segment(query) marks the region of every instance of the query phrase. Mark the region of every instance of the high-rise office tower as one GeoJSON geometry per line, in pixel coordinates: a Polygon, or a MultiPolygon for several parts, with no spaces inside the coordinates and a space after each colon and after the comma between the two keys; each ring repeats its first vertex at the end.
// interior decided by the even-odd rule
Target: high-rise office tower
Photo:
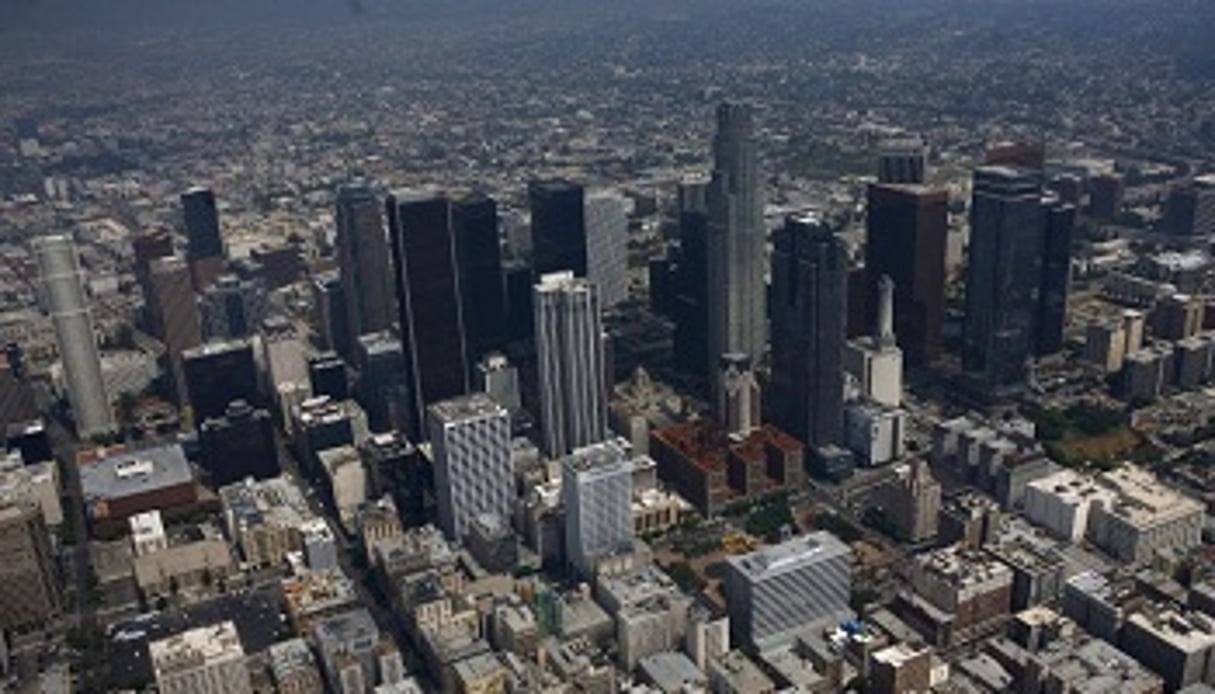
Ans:
{"type": "Polygon", "coordinates": [[[476,517],[482,514],[492,514],[504,519],[511,518],[515,501],[509,412],[485,394],[478,393],[436,403],[428,408],[430,439],[433,449],[434,468],[439,524],[450,539],[462,541],[476,517]]]}
{"type": "Polygon", "coordinates": [[[54,323],[59,353],[66,373],[69,401],[72,407],[78,435],[83,438],[114,431],[115,422],[103,381],[92,313],[85,290],[76,248],[70,236],[47,236],[35,240],[34,246],[49,310],[54,323]]]}
{"type": "Polygon", "coordinates": [[[359,373],[356,397],[367,413],[369,425],[374,433],[392,430],[399,419],[401,410],[407,406],[408,396],[405,375],[404,353],[400,341],[390,331],[360,335],[355,361],[359,373]]]}
{"type": "Polygon", "coordinates": [[[1018,386],[1024,382],[1027,363],[1034,351],[1042,259],[1045,209],[1041,203],[1042,186],[1040,172],[1002,167],[982,167],[975,172],[974,179],[963,345],[963,367],[986,389],[997,390],[1018,386]]]}
{"type": "Polygon", "coordinates": [[[504,263],[503,271],[506,290],[507,312],[507,336],[510,341],[530,339],[534,336],[534,312],[532,304],[534,281],[532,269],[526,262],[516,259],[504,263]]]}
{"type": "Polygon", "coordinates": [[[760,362],[766,350],[765,271],[766,234],[761,173],[758,168],[752,109],[744,104],[724,103],[717,110],[717,132],[713,143],[714,171],[708,194],[708,362],[705,367],[707,373],[713,373],[721,356],[728,353],[743,353],[760,362]]]}
{"type": "Polygon", "coordinates": [[[0,629],[7,631],[44,625],[58,614],[61,604],[60,588],[47,526],[39,506],[31,501],[0,506],[0,556],[4,557],[0,565],[0,629]]]}
{"type": "Polygon", "coordinates": [[[328,352],[312,355],[307,361],[308,376],[312,391],[314,397],[328,397],[335,401],[342,401],[349,398],[349,380],[345,363],[336,353],[328,352]]]}
{"type": "Polygon", "coordinates": [[[563,460],[562,495],[565,511],[565,536],[566,556],[573,567],[584,577],[595,576],[596,561],[633,551],[634,531],[632,512],[632,483],[633,467],[624,448],[615,440],[576,449],[563,460]]]}
{"type": "Polygon", "coordinates": [[[410,396],[409,410],[405,415],[408,436],[421,439],[425,432],[423,420],[426,405],[468,393],[469,363],[458,267],[458,253],[452,226],[451,204],[446,197],[430,194],[398,193],[388,196],[387,207],[395,270],[400,329],[410,396]]]}
{"type": "MultiPolygon", "coordinates": [[[[162,228],[155,228],[133,236],[132,245],[134,260],[134,273],[137,283],[146,297],[148,293],[152,261],[174,255],[173,237],[169,230],[162,228]]],[[[154,322],[155,318],[148,309],[147,321],[150,334],[161,338],[161,328],[154,322]]]]}
{"type": "Polygon", "coordinates": [[[1042,251],[1042,271],[1038,302],[1038,313],[1035,329],[1035,354],[1040,357],[1059,353],[1063,349],[1071,276],[1071,245],[1076,213],[1075,207],[1057,200],[1044,201],[1045,228],[1042,251]]]}
{"type": "Polygon", "coordinates": [[[204,339],[234,339],[248,337],[256,333],[268,311],[266,286],[263,277],[255,276],[242,279],[234,274],[223,274],[201,293],[200,302],[204,339]]]}
{"type": "Polygon", "coordinates": [[[868,211],[865,262],[868,287],[868,305],[871,309],[868,325],[872,325],[872,312],[878,305],[880,279],[884,276],[891,278],[897,290],[894,307],[894,329],[908,364],[918,366],[929,364],[940,356],[945,309],[945,261],[948,232],[948,191],[913,185],[873,185],[868,189],[868,211]]]}
{"type": "Polygon", "coordinates": [[[1215,233],[1215,175],[1206,175],[1177,186],[1171,190],[1166,204],[1164,217],[1159,224],[1162,230],[1177,236],[1208,237],[1215,233]]]}
{"type": "Polygon", "coordinates": [[[200,424],[208,419],[223,417],[230,402],[241,400],[258,407],[263,406],[262,398],[258,388],[257,368],[252,348],[248,341],[238,340],[227,342],[210,342],[184,352],[182,358],[184,378],[195,422],[200,424]]]}
{"type": "Polygon", "coordinates": [[[150,268],[147,302],[157,324],[161,326],[163,342],[179,405],[186,403],[187,393],[182,367],[182,353],[202,343],[200,314],[188,265],[182,257],[174,256],[155,260],[150,268]]]}
{"type": "Polygon", "coordinates": [[[497,207],[496,203],[490,196],[474,193],[452,200],[452,227],[456,244],[464,327],[469,359],[475,361],[491,350],[503,347],[507,340],[506,314],[507,310],[505,278],[503,274],[497,207]]]}
{"type": "Polygon", "coordinates": [[[772,411],[778,424],[800,438],[812,449],[839,443],[843,440],[843,410],[844,388],[842,362],[846,331],[848,258],[843,244],[825,223],[813,217],[790,218],[774,236],[772,267],[772,366],[771,385],[772,411]]]}
{"type": "Polygon", "coordinates": [[[341,285],[340,273],[329,272],[317,275],[313,282],[313,295],[317,313],[319,328],[325,348],[341,354],[349,353],[351,338],[346,310],[345,292],[341,285]]]}
{"type": "Polygon", "coordinates": [[[587,238],[585,221],[584,190],[580,185],[564,180],[530,182],[528,191],[531,214],[531,227],[533,262],[533,269],[536,276],[569,270],[579,277],[587,277],[587,238]]]}
{"type": "Polygon", "coordinates": [[[605,437],[607,398],[605,383],[605,352],[600,308],[595,285],[588,280],[575,277],[570,271],[543,275],[535,288],[534,307],[544,451],[551,457],[562,456],[577,448],[602,441],[605,437]]]}
{"type": "Polygon", "coordinates": [[[182,194],[181,198],[184,226],[187,239],[187,258],[196,290],[201,291],[211,284],[222,272],[225,253],[220,227],[215,195],[210,189],[195,187],[182,194]]]}
{"type": "Polygon", "coordinates": [[[685,374],[699,377],[707,382],[709,375],[705,370],[709,361],[708,338],[708,298],[709,290],[708,267],[708,206],[707,202],[708,180],[691,180],[680,183],[678,194],[679,255],[675,278],[674,339],[675,367],[685,374]]]}
{"type": "Polygon", "coordinates": [[[613,191],[599,191],[587,195],[585,199],[584,217],[586,234],[587,276],[599,288],[601,305],[606,309],[614,307],[628,298],[627,260],[628,222],[626,199],[613,191]]]}
{"type": "Polygon", "coordinates": [[[1111,172],[1095,175],[1088,180],[1088,188],[1090,195],[1089,216],[1099,220],[1112,220],[1121,210],[1125,192],[1125,178],[1120,174],[1111,172]]]}
{"type": "Polygon", "coordinates": [[[878,181],[882,184],[924,184],[926,172],[926,149],[922,140],[918,138],[903,138],[884,143],[879,154],[878,169],[878,181]]]}
{"type": "Polygon", "coordinates": [[[388,237],[384,226],[382,205],[371,188],[362,182],[356,182],[339,188],[335,215],[337,230],[336,248],[345,305],[347,333],[350,337],[349,348],[360,335],[389,329],[396,318],[388,237]]]}
{"type": "Polygon", "coordinates": [[[522,407],[519,382],[518,369],[501,353],[493,352],[485,356],[477,365],[475,371],[475,385],[478,390],[487,394],[514,414],[520,411],[522,407]]]}
{"type": "Polygon", "coordinates": [[[241,481],[246,478],[266,479],[278,475],[280,471],[277,449],[275,443],[272,418],[268,410],[255,408],[247,402],[238,400],[230,403],[222,416],[204,421],[199,428],[200,461],[204,470],[209,474],[211,485],[216,488],[241,481]]]}

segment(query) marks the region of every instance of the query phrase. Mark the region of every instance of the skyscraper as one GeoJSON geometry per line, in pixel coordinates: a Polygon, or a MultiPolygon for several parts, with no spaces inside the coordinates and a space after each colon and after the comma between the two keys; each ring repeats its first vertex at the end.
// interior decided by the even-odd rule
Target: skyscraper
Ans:
{"type": "Polygon", "coordinates": [[[195,187],[182,194],[181,198],[184,226],[187,239],[187,258],[196,290],[200,291],[211,284],[222,272],[225,252],[221,233],[215,196],[210,189],[195,187]]]}
{"type": "Polygon", "coordinates": [[[560,180],[530,182],[528,191],[531,214],[531,231],[534,274],[538,276],[554,272],[571,271],[578,277],[587,277],[587,238],[585,221],[584,192],[582,186],[572,182],[560,180]]]}
{"type": "Polygon", "coordinates": [[[0,554],[4,559],[0,564],[0,627],[6,631],[44,625],[59,612],[61,603],[60,589],[48,532],[42,511],[34,502],[0,505],[0,554]]]}
{"type": "Polygon", "coordinates": [[[452,226],[456,245],[464,323],[468,350],[467,357],[474,362],[488,352],[503,346],[507,340],[506,329],[506,287],[503,273],[497,207],[495,200],[483,194],[474,193],[452,200],[452,226]]]}
{"type": "Polygon", "coordinates": [[[544,451],[551,457],[562,456],[577,448],[602,441],[605,437],[607,398],[605,379],[605,353],[600,309],[596,287],[590,281],[575,277],[571,271],[544,275],[535,287],[534,305],[544,451]]]}
{"type": "Polygon", "coordinates": [[[587,277],[599,288],[601,304],[605,308],[614,307],[628,298],[628,286],[627,265],[628,220],[625,197],[611,191],[600,191],[586,195],[584,214],[587,250],[587,277]]]}
{"type": "Polygon", "coordinates": [[[204,339],[234,339],[248,337],[256,332],[267,315],[267,297],[265,281],[260,277],[241,278],[234,274],[223,274],[201,293],[200,303],[204,339]]]}
{"type": "Polygon", "coordinates": [[[388,329],[396,318],[393,293],[391,263],[388,238],[383,222],[383,214],[380,202],[370,187],[360,181],[339,187],[335,215],[337,230],[337,254],[346,315],[347,333],[351,338],[347,348],[352,348],[355,340],[361,335],[388,329]]]}
{"type": "Polygon", "coordinates": [[[72,407],[78,435],[83,438],[111,432],[115,429],[115,420],[103,382],[92,314],[85,291],[78,255],[72,239],[67,236],[47,236],[35,240],[34,245],[50,314],[54,323],[59,353],[66,373],[69,401],[72,407]]]}
{"type": "Polygon", "coordinates": [[[717,110],[717,133],[713,143],[714,169],[708,193],[708,362],[705,366],[706,373],[713,373],[721,356],[728,353],[742,353],[757,361],[763,358],[767,341],[765,299],[765,263],[766,235],[761,174],[758,168],[752,109],[748,106],[736,103],[723,103],[717,110]]]}
{"type": "Polygon", "coordinates": [[[1034,350],[1042,260],[1045,209],[1041,203],[1042,184],[1040,172],[1002,167],[982,167],[975,172],[972,208],[963,346],[963,367],[985,388],[998,390],[1023,384],[1026,373],[1026,364],[1034,350]]]}
{"type": "Polygon", "coordinates": [[[879,155],[878,172],[878,181],[882,184],[923,184],[926,173],[926,153],[923,141],[918,138],[903,138],[884,143],[879,155]]]}
{"type": "Polygon", "coordinates": [[[511,447],[510,419],[507,410],[482,392],[436,403],[428,407],[430,440],[433,447],[435,483],[439,524],[450,539],[462,541],[476,517],[482,514],[492,514],[504,519],[511,518],[515,499],[511,447]]]}
{"type": "Polygon", "coordinates": [[[162,328],[162,337],[179,404],[185,404],[187,397],[186,385],[182,369],[182,355],[185,351],[198,346],[202,341],[200,314],[188,266],[185,260],[179,256],[158,259],[151,264],[147,302],[157,324],[162,328]]]}
{"type": "Polygon", "coordinates": [[[695,180],[682,182],[679,187],[679,253],[675,279],[674,338],[675,366],[683,373],[707,381],[710,373],[706,371],[709,362],[708,337],[708,209],[706,198],[708,189],[708,181],[695,180]]]}
{"type": "Polygon", "coordinates": [[[868,211],[865,262],[868,287],[868,305],[872,310],[867,326],[873,324],[873,314],[879,304],[880,278],[888,276],[897,288],[894,309],[895,333],[909,365],[918,366],[929,364],[940,356],[945,307],[945,261],[948,230],[948,191],[913,185],[872,185],[868,191],[868,211]]]}
{"type": "Polygon", "coordinates": [[[153,261],[174,255],[174,249],[172,235],[167,229],[159,228],[150,230],[133,237],[132,244],[134,259],[134,274],[137,282],[144,295],[147,306],[146,317],[149,333],[157,337],[162,337],[163,328],[156,323],[156,317],[146,301],[149,291],[151,265],[153,261]]]}
{"type": "Polygon", "coordinates": [[[1038,302],[1038,315],[1035,328],[1036,342],[1035,354],[1040,357],[1058,353],[1063,350],[1071,275],[1071,247],[1076,211],[1072,205],[1055,200],[1044,201],[1045,227],[1043,249],[1041,285],[1038,302]]]}
{"type": "Polygon", "coordinates": [[[584,577],[594,576],[596,560],[631,552],[633,548],[634,530],[632,512],[632,466],[623,447],[615,440],[577,449],[563,460],[562,499],[566,512],[565,531],[566,555],[571,565],[584,577]]]}
{"type": "Polygon", "coordinates": [[[200,461],[209,476],[212,487],[216,488],[241,481],[248,477],[266,479],[278,475],[280,471],[271,415],[267,410],[255,408],[246,402],[238,400],[230,403],[222,416],[204,421],[199,428],[200,461]]]}
{"type": "Polygon", "coordinates": [[[316,308],[320,332],[323,339],[324,347],[340,354],[349,353],[351,339],[346,312],[345,292],[341,285],[340,272],[327,272],[315,276],[313,283],[313,295],[316,308]]]}
{"type": "Polygon", "coordinates": [[[843,407],[844,391],[842,360],[846,336],[848,258],[843,244],[824,223],[813,217],[790,218],[774,236],[772,267],[772,366],[771,387],[772,411],[779,425],[800,438],[811,448],[841,443],[843,438],[843,407]]]}
{"type": "Polygon", "coordinates": [[[451,204],[445,196],[430,194],[398,193],[388,196],[387,207],[395,270],[400,329],[410,396],[409,410],[405,415],[409,436],[419,439],[425,432],[423,418],[428,404],[462,395],[469,390],[469,363],[459,277],[457,248],[452,227],[451,204]]]}
{"type": "Polygon", "coordinates": [[[183,373],[195,422],[200,424],[208,419],[223,417],[230,402],[241,400],[255,406],[262,406],[262,399],[258,389],[257,369],[252,349],[248,341],[239,340],[227,342],[211,342],[184,352],[182,356],[183,373]]]}
{"type": "Polygon", "coordinates": [[[390,331],[360,335],[355,361],[359,374],[356,398],[367,412],[369,425],[374,432],[384,432],[393,429],[400,412],[408,403],[408,390],[405,379],[404,355],[400,341],[390,331]]]}

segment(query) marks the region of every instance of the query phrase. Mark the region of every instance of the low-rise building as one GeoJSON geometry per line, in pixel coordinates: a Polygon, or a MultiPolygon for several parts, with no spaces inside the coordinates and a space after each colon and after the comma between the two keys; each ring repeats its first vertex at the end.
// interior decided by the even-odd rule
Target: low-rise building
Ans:
{"type": "Polygon", "coordinates": [[[1162,677],[1168,691],[1176,691],[1193,684],[1215,682],[1215,624],[1207,616],[1196,613],[1183,614],[1169,610],[1152,610],[1130,616],[1123,627],[1120,642],[1122,648],[1146,667],[1162,677]]]}
{"type": "Polygon", "coordinates": [[[303,638],[295,638],[272,645],[267,651],[275,686],[278,694],[324,694],[324,684],[308,643],[303,638]]]}
{"type": "Polygon", "coordinates": [[[1010,613],[1013,573],[1009,567],[984,553],[964,549],[954,546],[915,556],[909,570],[909,583],[915,595],[901,595],[902,617],[922,632],[928,643],[944,646],[964,643],[999,629],[1010,613]]]}
{"type": "Polygon", "coordinates": [[[283,565],[289,553],[303,550],[303,526],[315,518],[298,486],[290,477],[282,476],[258,482],[251,479],[219,489],[226,528],[229,536],[239,547],[246,563],[254,569],[283,565]]]}
{"type": "Polygon", "coordinates": [[[149,643],[148,647],[159,691],[163,694],[252,694],[253,690],[242,644],[234,624],[229,621],[213,626],[194,629],[163,639],[149,643]]]}
{"type": "Polygon", "coordinates": [[[80,475],[83,497],[95,535],[105,538],[111,538],[127,529],[127,519],[134,515],[155,509],[166,515],[188,509],[198,502],[197,480],[180,444],[157,447],[112,455],[80,466],[80,475]]]}
{"type": "Polygon", "coordinates": [[[772,680],[754,663],[740,651],[732,651],[711,661],[708,670],[710,691],[714,694],[774,694],[776,687],[772,680]]]}
{"type": "Polygon", "coordinates": [[[1156,552],[1170,549],[1185,550],[1201,545],[1205,509],[1202,504],[1162,484],[1152,473],[1133,465],[1124,465],[1100,475],[1100,482],[1115,492],[1115,499],[1110,505],[1096,507],[1091,517],[1089,539],[1107,553],[1123,562],[1140,563],[1150,561],[1156,552]]]}

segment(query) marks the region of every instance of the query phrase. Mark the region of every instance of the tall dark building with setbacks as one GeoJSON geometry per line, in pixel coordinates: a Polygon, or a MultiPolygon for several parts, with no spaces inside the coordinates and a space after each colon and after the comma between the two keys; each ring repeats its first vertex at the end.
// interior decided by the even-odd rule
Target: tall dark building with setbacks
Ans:
{"type": "Polygon", "coordinates": [[[778,424],[814,448],[841,443],[843,439],[844,415],[843,349],[846,339],[848,257],[843,244],[823,222],[814,218],[791,218],[773,235],[772,278],[772,349],[771,408],[778,424]]]}
{"type": "Polygon", "coordinates": [[[945,262],[948,227],[948,192],[917,185],[871,185],[868,191],[867,239],[865,257],[868,317],[864,325],[874,325],[879,295],[878,283],[882,276],[889,276],[896,286],[894,316],[897,339],[908,366],[919,366],[931,363],[940,356],[945,307],[945,262]]]}
{"type": "Polygon", "coordinates": [[[199,439],[202,467],[209,475],[213,488],[239,482],[248,477],[265,479],[279,475],[280,469],[274,437],[272,417],[267,410],[255,408],[246,402],[238,400],[230,403],[221,417],[206,420],[199,428],[199,439]]]}
{"type": "Polygon", "coordinates": [[[1035,351],[1035,329],[1039,311],[1038,300],[1042,274],[1043,240],[1045,229],[1045,209],[1042,203],[1042,181],[1040,172],[1004,167],[982,167],[975,172],[972,208],[963,346],[963,368],[988,392],[997,393],[1024,385],[1027,363],[1035,351]]]}
{"type": "Polygon", "coordinates": [[[493,199],[483,194],[474,193],[452,200],[452,227],[456,242],[464,325],[470,366],[490,351],[501,348],[506,343],[506,286],[502,269],[501,246],[499,238],[497,205],[493,199]]]}
{"type": "Polygon", "coordinates": [[[359,336],[389,329],[397,317],[394,303],[391,260],[387,235],[384,227],[381,203],[369,187],[360,182],[339,188],[335,213],[337,229],[337,252],[346,316],[348,341],[341,353],[350,360],[359,336]]]}
{"type": "Polygon", "coordinates": [[[230,402],[241,400],[255,406],[262,406],[262,399],[257,387],[258,374],[252,347],[245,339],[226,342],[210,342],[184,352],[182,358],[182,367],[195,422],[200,422],[224,416],[230,402]]]}
{"type": "Polygon", "coordinates": [[[708,360],[708,232],[707,181],[689,181],[681,184],[679,190],[679,258],[674,280],[675,299],[673,308],[675,327],[674,344],[675,366],[683,373],[706,381],[713,376],[705,371],[708,360]]]}
{"type": "Polygon", "coordinates": [[[1074,206],[1055,200],[1043,202],[1045,209],[1045,224],[1041,284],[1039,296],[1035,352],[1037,356],[1046,356],[1059,353],[1063,349],[1071,274],[1071,248],[1076,212],[1074,206]]]}
{"type": "Polygon", "coordinates": [[[578,277],[587,277],[587,242],[584,211],[584,192],[583,187],[567,180],[533,181],[528,190],[531,215],[531,228],[534,276],[538,278],[549,273],[570,270],[578,277]]]}
{"type": "Polygon", "coordinates": [[[436,194],[399,193],[388,196],[387,209],[395,270],[400,331],[410,398],[405,418],[408,428],[407,435],[416,441],[424,438],[426,431],[424,419],[427,405],[468,393],[470,381],[470,370],[461,296],[457,245],[452,223],[451,203],[447,198],[436,194]]]}
{"type": "Polygon", "coordinates": [[[196,290],[201,291],[212,283],[223,271],[224,250],[215,195],[210,189],[198,187],[189,190],[181,195],[184,226],[187,239],[187,256],[196,290]]]}

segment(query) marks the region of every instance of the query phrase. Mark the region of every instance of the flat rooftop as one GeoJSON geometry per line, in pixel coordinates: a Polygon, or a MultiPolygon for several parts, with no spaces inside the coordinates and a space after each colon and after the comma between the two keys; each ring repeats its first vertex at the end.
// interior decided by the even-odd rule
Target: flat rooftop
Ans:
{"type": "Polygon", "coordinates": [[[80,466],[81,483],[85,499],[90,501],[120,498],[192,482],[194,475],[180,443],[122,453],[80,466]]]}
{"type": "Polygon", "coordinates": [[[766,547],[745,555],[728,557],[727,562],[736,570],[753,580],[760,580],[809,563],[814,563],[838,557],[851,558],[851,549],[834,535],[825,531],[818,531],[779,544],[766,547]]]}

